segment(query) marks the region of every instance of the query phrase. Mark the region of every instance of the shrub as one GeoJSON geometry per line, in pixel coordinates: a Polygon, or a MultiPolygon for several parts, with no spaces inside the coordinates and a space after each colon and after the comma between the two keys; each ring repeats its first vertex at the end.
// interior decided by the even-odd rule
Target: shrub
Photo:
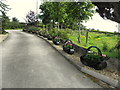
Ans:
{"type": "Polygon", "coordinates": [[[38,27],[33,26],[29,26],[31,27],[28,27],[28,31],[33,31],[31,32],[39,31],[38,27]]]}
{"type": "Polygon", "coordinates": [[[56,28],[52,28],[54,29],[50,29],[48,32],[52,37],[57,36],[58,36],[58,29],[56,28]]]}
{"type": "Polygon", "coordinates": [[[68,36],[67,31],[63,30],[59,30],[58,33],[58,37],[59,37],[64,40],[68,39],[68,36]]]}
{"type": "Polygon", "coordinates": [[[46,37],[48,33],[47,32],[46,30],[42,30],[41,32],[44,37],[46,37]]]}
{"type": "Polygon", "coordinates": [[[53,42],[54,44],[59,45],[60,43],[60,38],[56,36],[56,37],[53,38],[53,42]]]}
{"type": "MultiPolygon", "coordinates": [[[[7,34],[8,32],[7,33],[4,29],[2,32],[2,34],[7,34]]],[[[1,33],[0,32],[0,34],[1,34],[1,33]]]]}
{"type": "Polygon", "coordinates": [[[102,50],[104,51],[108,51],[108,43],[107,42],[103,42],[103,45],[102,50]]]}
{"type": "Polygon", "coordinates": [[[72,33],[72,29],[66,28],[65,31],[70,34],[72,33]]]}

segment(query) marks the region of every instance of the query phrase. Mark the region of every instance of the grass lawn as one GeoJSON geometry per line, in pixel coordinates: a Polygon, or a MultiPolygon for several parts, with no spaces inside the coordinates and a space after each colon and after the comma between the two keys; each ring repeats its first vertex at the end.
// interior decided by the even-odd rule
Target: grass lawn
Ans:
{"type": "Polygon", "coordinates": [[[102,53],[107,55],[113,58],[119,58],[120,60],[120,57],[118,53],[120,53],[120,51],[117,50],[117,49],[110,52],[110,49],[114,47],[115,47],[116,43],[117,45],[118,39],[118,35],[106,34],[99,33],[93,32],[89,32],[88,44],[86,44],[86,37],[85,36],[86,32],[83,31],[82,33],[83,33],[81,36],[81,43],[78,43],[78,33],[79,32],[75,31],[70,34],[68,34],[69,38],[73,41],[73,43],[77,44],[79,46],[87,48],[90,46],[96,46],[101,49],[102,53]]]}

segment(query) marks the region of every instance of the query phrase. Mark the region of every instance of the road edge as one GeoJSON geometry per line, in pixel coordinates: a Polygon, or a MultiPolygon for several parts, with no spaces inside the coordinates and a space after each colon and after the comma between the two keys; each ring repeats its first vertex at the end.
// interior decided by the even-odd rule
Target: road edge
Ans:
{"type": "Polygon", "coordinates": [[[118,88],[119,88],[118,81],[110,78],[106,76],[99,73],[93,71],[85,68],[81,66],[76,64],[72,59],[65,55],[61,52],[54,46],[49,42],[50,41],[45,38],[41,36],[37,36],[39,37],[46,41],[48,43],[56,50],[65,58],[79,70],[94,77],[101,80],[106,83],[110,84],[110,85],[115,87],[118,88]]]}
{"type": "Polygon", "coordinates": [[[9,34],[8,32],[6,35],[2,40],[3,41],[0,41],[1,44],[3,42],[8,38],[9,34]]]}

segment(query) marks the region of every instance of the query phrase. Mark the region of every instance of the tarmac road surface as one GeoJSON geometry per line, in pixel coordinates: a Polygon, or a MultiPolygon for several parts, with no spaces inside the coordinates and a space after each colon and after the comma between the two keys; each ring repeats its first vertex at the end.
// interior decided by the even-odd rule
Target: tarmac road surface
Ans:
{"type": "Polygon", "coordinates": [[[42,39],[34,35],[23,32],[20,30],[10,30],[9,33],[7,40],[2,43],[0,43],[0,53],[0,67],[1,65],[2,69],[0,68],[1,73],[2,71],[2,88],[101,88],[101,86],[100,86],[84,75],[71,64],[62,56],[47,43],[42,39]],[[2,66],[1,64],[2,61],[2,66]]]}

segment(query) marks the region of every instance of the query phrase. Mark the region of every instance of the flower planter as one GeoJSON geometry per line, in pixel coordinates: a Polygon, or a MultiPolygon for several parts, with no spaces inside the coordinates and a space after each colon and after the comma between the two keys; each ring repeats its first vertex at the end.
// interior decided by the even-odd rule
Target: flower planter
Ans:
{"type": "Polygon", "coordinates": [[[104,55],[103,57],[103,55],[100,50],[100,49],[95,46],[91,46],[87,49],[87,53],[84,55],[80,57],[82,63],[87,66],[91,67],[97,70],[101,70],[107,67],[107,65],[106,60],[110,59],[108,57],[104,55]],[[98,52],[97,53],[90,50],[92,48],[96,48],[98,52]]]}
{"type": "Polygon", "coordinates": [[[22,30],[25,32],[27,32],[27,30],[25,29],[22,30]]]}
{"type": "Polygon", "coordinates": [[[69,54],[74,54],[74,50],[72,41],[68,39],[69,40],[66,40],[63,46],[63,50],[69,54]]]}
{"type": "Polygon", "coordinates": [[[57,36],[53,38],[53,43],[56,45],[60,45],[60,38],[58,38],[57,36]]]}
{"type": "Polygon", "coordinates": [[[36,31],[35,34],[39,34],[39,31],[36,31]]]}
{"type": "Polygon", "coordinates": [[[35,34],[35,31],[32,31],[32,34],[35,34]]]}
{"type": "Polygon", "coordinates": [[[42,35],[44,36],[42,37],[47,38],[47,35],[45,34],[42,35]]]}
{"type": "Polygon", "coordinates": [[[52,40],[52,38],[48,33],[47,38],[48,40],[52,40]]]}
{"type": "Polygon", "coordinates": [[[27,32],[30,33],[29,29],[27,32]]]}
{"type": "Polygon", "coordinates": [[[42,32],[40,30],[39,35],[42,36],[42,32]]]}

